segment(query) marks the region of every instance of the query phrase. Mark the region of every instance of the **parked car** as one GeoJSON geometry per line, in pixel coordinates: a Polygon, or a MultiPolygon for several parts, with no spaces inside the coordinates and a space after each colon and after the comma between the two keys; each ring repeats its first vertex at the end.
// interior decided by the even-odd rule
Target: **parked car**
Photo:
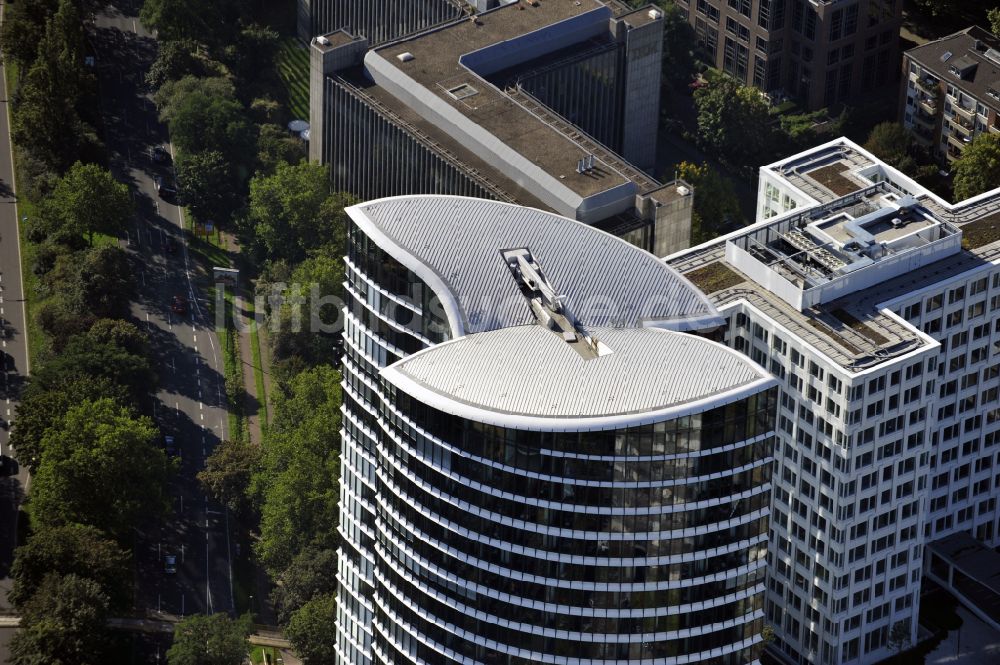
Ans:
{"type": "Polygon", "coordinates": [[[170,554],[164,555],[164,572],[169,575],[176,574],[177,570],[176,563],[176,555],[170,554]]]}
{"type": "Polygon", "coordinates": [[[187,300],[184,296],[180,295],[175,295],[172,302],[171,306],[171,310],[177,314],[186,314],[188,306],[187,300]]]}
{"type": "Polygon", "coordinates": [[[176,456],[178,452],[176,445],[175,438],[172,436],[168,435],[164,437],[164,449],[166,454],[170,457],[176,456]]]}

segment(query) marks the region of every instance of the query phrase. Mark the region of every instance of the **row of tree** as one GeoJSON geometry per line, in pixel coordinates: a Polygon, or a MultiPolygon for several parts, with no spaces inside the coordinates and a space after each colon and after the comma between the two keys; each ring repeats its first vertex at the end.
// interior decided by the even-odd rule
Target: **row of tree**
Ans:
{"type": "Polygon", "coordinates": [[[173,468],[159,444],[159,433],[150,417],[150,386],[155,384],[146,336],[125,319],[133,290],[130,263],[116,241],[133,213],[129,190],[100,165],[106,154],[95,132],[95,81],[87,66],[81,3],[70,0],[43,0],[7,5],[0,45],[21,74],[13,94],[12,130],[22,187],[18,193],[23,209],[32,211],[25,230],[34,281],[32,316],[43,334],[32,338],[34,373],[21,394],[10,442],[32,474],[32,491],[27,503],[30,524],[26,541],[16,550],[10,599],[22,614],[21,629],[11,643],[11,663],[82,663],[100,659],[112,642],[105,624],[109,614],[127,612],[131,605],[133,572],[129,548],[134,526],[167,510],[166,481],[173,468]]]}
{"type": "MultiPolygon", "coordinates": [[[[343,278],[346,198],[331,192],[326,168],[304,163],[303,143],[284,129],[288,108],[275,72],[277,34],[253,22],[257,13],[251,9],[225,28],[215,29],[227,5],[175,0],[146,0],[142,15],[144,24],[159,31],[160,52],[146,80],[157,89],[154,99],[177,150],[177,178],[183,200],[198,221],[214,221],[236,232],[247,269],[259,272],[258,291],[269,294],[280,283],[302,284],[304,301],[288,298],[267,314],[282,325],[271,327],[273,419],[260,446],[236,440],[220,442],[199,477],[205,487],[256,532],[254,554],[276,584],[273,602],[298,655],[308,663],[332,663],[334,638],[339,443],[340,375],[331,365],[335,357],[335,336],[292,326],[297,306],[309,311],[314,283],[320,295],[338,294],[343,278]]],[[[320,313],[329,323],[340,314],[331,307],[320,313]]]]}

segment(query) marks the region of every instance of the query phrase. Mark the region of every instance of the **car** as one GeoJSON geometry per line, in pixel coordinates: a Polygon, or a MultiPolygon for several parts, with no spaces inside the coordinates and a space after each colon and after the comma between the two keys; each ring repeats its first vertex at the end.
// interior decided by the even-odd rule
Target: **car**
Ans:
{"type": "Polygon", "coordinates": [[[175,438],[167,434],[164,438],[164,449],[166,454],[171,457],[178,455],[178,450],[176,446],[175,438]]]}
{"type": "Polygon", "coordinates": [[[150,157],[153,162],[159,164],[169,164],[172,160],[170,153],[164,146],[156,145],[150,151],[150,157]]]}
{"type": "Polygon", "coordinates": [[[177,314],[185,314],[187,311],[187,300],[184,296],[180,295],[175,295],[172,302],[171,307],[172,311],[177,314]]]}
{"type": "Polygon", "coordinates": [[[172,236],[167,236],[165,246],[165,250],[167,254],[175,254],[177,250],[177,244],[176,239],[172,236]]]}
{"type": "Polygon", "coordinates": [[[168,180],[159,176],[155,176],[154,182],[158,196],[162,199],[167,200],[171,200],[176,199],[177,191],[168,180]]]}
{"type": "Polygon", "coordinates": [[[176,574],[177,571],[176,562],[177,564],[176,555],[168,554],[164,556],[164,572],[169,575],[176,574]]]}

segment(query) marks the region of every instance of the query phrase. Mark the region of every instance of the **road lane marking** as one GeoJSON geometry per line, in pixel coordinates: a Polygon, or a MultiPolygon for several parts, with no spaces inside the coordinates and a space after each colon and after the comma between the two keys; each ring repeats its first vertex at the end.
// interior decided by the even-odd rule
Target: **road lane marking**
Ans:
{"type": "Polygon", "coordinates": [[[201,402],[199,402],[199,409],[202,410],[203,410],[203,403],[201,402]]]}

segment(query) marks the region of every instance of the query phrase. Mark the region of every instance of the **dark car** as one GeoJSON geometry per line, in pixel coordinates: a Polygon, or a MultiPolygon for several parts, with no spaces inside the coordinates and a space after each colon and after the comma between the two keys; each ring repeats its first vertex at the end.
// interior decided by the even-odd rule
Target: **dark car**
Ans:
{"type": "Polygon", "coordinates": [[[172,160],[170,153],[167,149],[162,146],[155,146],[150,150],[150,155],[153,162],[159,164],[169,164],[172,160]]]}
{"type": "Polygon", "coordinates": [[[164,449],[167,456],[172,457],[176,456],[178,454],[178,450],[176,445],[175,438],[172,436],[166,435],[168,436],[164,436],[164,449]]]}
{"type": "Polygon", "coordinates": [[[177,244],[176,239],[172,236],[167,236],[165,245],[165,249],[166,253],[171,254],[175,254],[177,250],[177,244]]]}
{"type": "Polygon", "coordinates": [[[172,300],[171,309],[174,313],[179,314],[185,314],[187,311],[187,300],[184,296],[180,295],[175,295],[172,300]]]}
{"type": "Polygon", "coordinates": [[[164,572],[169,575],[173,575],[178,571],[176,566],[177,560],[176,555],[168,554],[164,556],[164,572]]]}
{"type": "Polygon", "coordinates": [[[154,182],[158,196],[162,199],[167,200],[175,200],[178,192],[171,182],[164,178],[156,175],[154,182]]]}

